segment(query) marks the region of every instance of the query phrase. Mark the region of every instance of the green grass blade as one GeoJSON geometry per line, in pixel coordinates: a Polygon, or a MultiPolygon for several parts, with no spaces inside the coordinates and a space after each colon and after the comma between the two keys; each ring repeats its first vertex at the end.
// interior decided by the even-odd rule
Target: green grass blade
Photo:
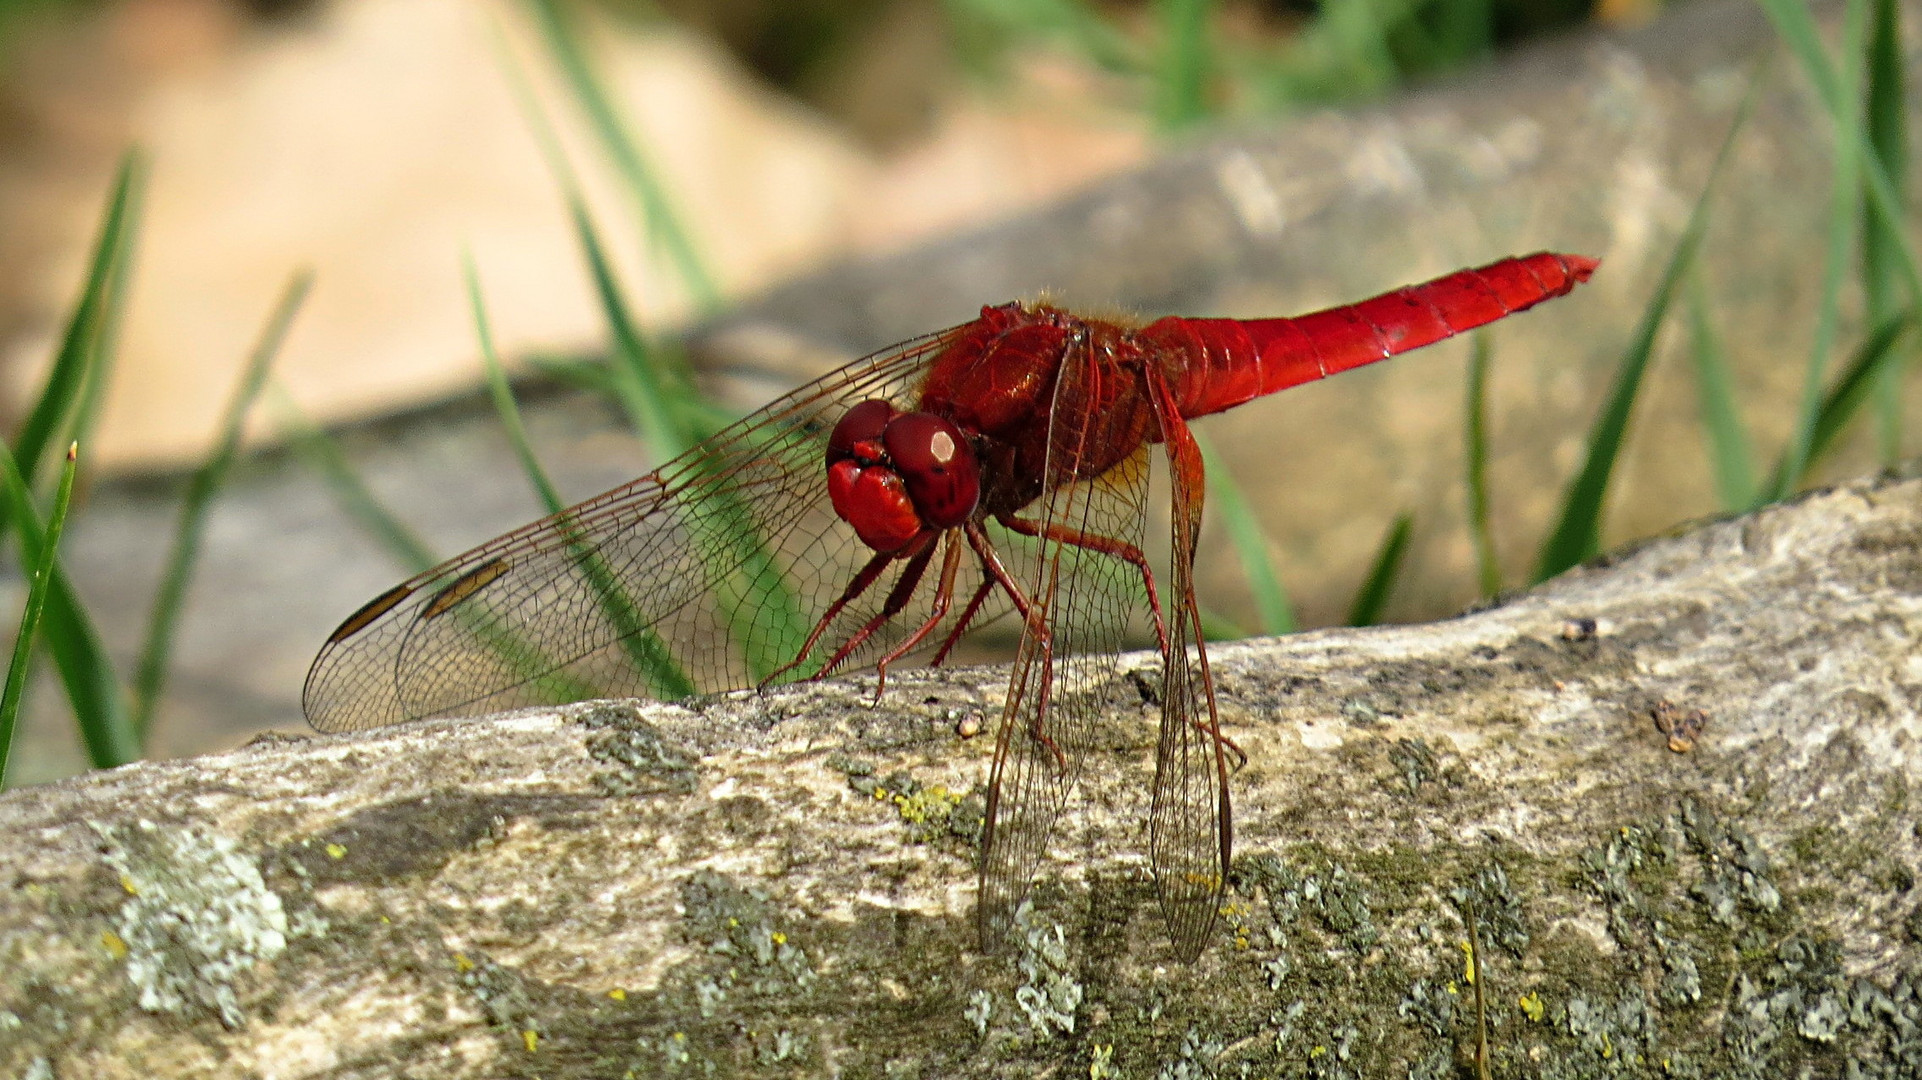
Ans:
{"type": "Polygon", "coordinates": [[[1445,4],[1423,0],[1325,0],[1316,18],[1284,44],[1279,55],[1246,55],[1224,47],[1218,65],[1229,73],[1228,85],[1274,108],[1293,108],[1310,101],[1349,101],[1383,92],[1413,76],[1457,67],[1487,54],[1493,47],[1495,24],[1491,0],[1450,0],[1445,4]]]}
{"type": "Polygon", "coordinates": [[[988,75],[991,68],[982,62],[982,54],[993,49],[987,39],[1031,45],[1040,42],[1059,42],[1105,71],[1131,76],[1142,74],[1147,66],[1136,41],[1081,0],[944,0],[942,5],[957,36],[956,44],[964,62],[988,75]]]}
{"type": "MultiPolygon", "coordinates": [[[[66,521],[77,469],[77,448],[70,446],[60,478],[40,554],[31,578],[19,629],[4,686],[0,693],[0,791],[5,788],[11,750],[31,665],[31,655],[46,604],[59,541],[66,521]]],[[[4,444],[0,444],[0,454],[8,454],[4,444]]]]}
{"type": "Polygon", "coordinates": [[[1422,69],[1430,69],[1461,64],[1490,54],[1494,48],[1494,15],[1490,0],[1457,0],[1437,14],[1443,23],[1432,36],[1429,56],[1415,66],[1422,69]]]}
{"type": "Polygon", "coordinates": [[[1700,203],[1644,313],[1618,371],[1609,397],[1590,434],[1584,465],[1568,488],[1559,522],[1542,548],[1534,580],[1545,580],[1599,553],[1601,519],[1608,485],[1626,435],[1627,423],[1679,280],[1695,256],[1701,232],[1695,225],[1705,220],[1700,203]]]}
{"type": "Polygon", "coordinates": [[[1163,132],[1178,131],[1196,124],[1207,118],[1206,80],[1210,66],[1208,30],[1213,5],[1210,0],[1157,0],[1163,40],[1157,95],[1158,121],[1163,132]]]}
{"type": "Polygon", "coordinates": [[[1688,296],[1691,348],[1702,426],[1708,445],[1720,504],[1725,511],[1736,512],[1751,507],[1757,494],[1753,451],[1736,404],[1732,380],[1719,331],[1714,327],[1707,288],[1698,266],[1688,277],[1688,296]]]}
{"type": "Polygon", "coordinates": [[[286,435],[296,454],[319,474],[350,517],[371,537],[413,574],[438,564],[441,559],[374,496],[329,436],[304,416],[287,392],[276,384],[270,384],[270,400],[280,430],[286,435]]]}
{"type": "MultiPolygon", "coordinates": [[[[1791,495],[1794,483],[1806,472],[1822,397],[1822,384],[1839,322],[1841,290],[1858,216],[1860,157],[1839,147],[1832,160],[1832,188],[1823,275],[1809,357],[1805,365],[1803,393],[1798,418],[1776,477],[1776,485],[1765,495],[1768,501],[1778,501],[1791,495]]],[[[1862,39],[1862,5],[1858,2],[1847,5],[1843,70],[1839,76],[1845,85],[1854,84],[1854,61],[1862,39]]],[[[1859,119],[1853,107],[1846,107],[1834,120],[1838,131],[1855,128],[1859,119]]]]}
{"type": "MultiPolygon", "coordinates": [[[[521,416],[495,349],[475,267],[470,256],[464,260],[466,284],[491,392],[498,414],[523,467],[557,525],[569,531],[578,558],[578,568],[596,593],[597,601],[615,629],[630,660],[648,677],[652,694],[665,698],[682,698],[694,694],[698,688],[672,656],[672,652],[644,622],[624,586],[591,539],[578,534],[566,516],[567,509],[532,449],[521,416]]],[[[533,650],[521,646],[509,655],[533,657],[533,650]]]]}
{"type": "Polygon", "coordinates": [[[145,177],[144,159],[136,152],[129,152],[122,160],[105,212],[80,297],[74,308],[40,397],[27,415],[14,441],[13,456],[20,471],[32,487],[51,448],[75,439],[83,425],[83,414],[98,397],[94,388],[104,382],[106,359],[121,308],[120,302],[137,227],[136,220],[145,177]]]}
{"type": "MultiPolygon", "coordinates": [[[[1876,327],[1893,319],[1902,308],[1899,257],[1906,208],[1906,180],[1908,172],[1905,71],[1898,0],[1875,0],[1865,63],[1867,78],[1865,113],[1869,145],[1888,176],[1898,200],[1897,215],[1891,219],[1878,210],[1865,190],[1862,226],[1862,274],[1867,322],[1876,327]]],[[[1907,358],[1906,351],[1886,366],[1876,385],[1878,449],[1884,465],[1892,465],[1901,457],[1903,424],[1901,390],[1907,358]]]]}
{"type": "Polygon", "coordinates": [[[670,459],[695,444],[713,429],[693,427],[686,420],[698,412],[687,405],[695,397],[687,373],[674,367],[663,351],[651,348],[632,315],[586,203],[577,178],[531,86],[502,42],[499,54],[524,112],[564,197],[606,321],[614,338],[614,353],[606,367],[606,391],[628,413],[630,422],[660,460],[670,459]]]}
{"type": "MultiPolygon", "coordinates": [[[[737,643],[761,642],[762,646],[746,659],[756,678],[766,678],[798,655],[811,630],[777,560],[761,539],[752,511],[730,494],[714,494],[710,512],[698,515],[696,544],[703,550],[723,552],[739,569],[718,585],[722,605],[730,614],[730,632],[737,643]]],[[[660,353],[650,349],[627,310],[624,297],[583,203],[571,196],[574,220],[615,344],[617,360],[612,368],[616,389],[633,422],[652,444],[659,461],[676,458],[694,448],[709,432],[690,428],[684,421],[698,413],[688,402],[687,379],[676,371],[664,378],[654,360],[660,353]]]]}
{"type": "Polygon", "coordinates": [[[544,379],[598,398],[617,406],[620,404],[605,353],[597,353],[590,356],[546,354],[535,352],[522,352],[519,357],[521,363],[544,379]]]}
{"type": "MultiPolygon", "coordinates": [[[[1874,150],[1852,102],[1851,85],[1835,68],[1823,46],[1810,9],[1802,0],[1759,0],[1780,35],[1807,72],[1836,128],[1840,153],[1854,153],[1871,208],[1884,220],[1893,223],[1903,221],[1903,199],[1897,194],[1892,176],[1874,150]]],[[[1898,228],[1886,232],[1891,242],[1887,250],[1894,263],[1892,268],[1907,295],[1909,308],[1922,310],[1922,263],[1906,230],[1898,228]]]]}
{"type": "Polygon", "coordinates": [[[207,511],[231,470],[237,454],[244,424],[261,392],[292,321],[312,286],[312,274],[304,271],[292,277],[266,323],[227,406],[214,447],[191,478],[180,509],[173,544],[155,596],[133,688],[133,721],[138,735],[144,744],[162,693],[179,615],[201,546],[207,511]]]}
{"type": "Polygon", "coordinates": [[[615,391],[637,432],[649,443],[657,460],[664,461],[677,457],[695,445],[703,434],[687,429],[680,421],[685,412],[671,400],[672,388],[685,384],[674,372],[665,379],[629,308],[588,210],[575,193],[569,193],[569,204],[578,239],[585,255],[604,317],[613,336],[615,355],[610,369],[615,391]]]}
{"type": "MultiPolygon", "coordinates": [[[[1223,466],[1209,441],[1197,431],[1195,437],[1201,449],[1208,478],[1208,497],[1226,528],[1237,555],[1256,610],[1260,633],[1273,635],[1292,633],[1299,629],[1294,608],[1269,556],[1267,539],[1230,471],[1223,466]]],[[[1216,617],[1211,620],[1204,617],[1204,623],[1227,624],[1227,620],[1216,617]]]]}
{"type": "MultiPolygon", "coordinates": [[[[660,462],[685,453],[720,426],[710,421],[717,411],[698,401],[690,379],[662,350],[651,348],[634,320],[564,155],[518,68],[505,64],[564,192],[614,343],[614,358],[608,369],[615,396],[660,462]]],[[[738,643],[761,642],[746,658],[752,672],[766,678],[798,653],[810,629],[773,553],[763,543],[752,513],[729,497],[720,496],[710,512],[700,515],[697,543],[731,561],[737,570],[716,586],[721,602],[730,613],[730,632],[738,643]]]]}
{"type": "Polygon", "coordinates": [[[532,0],[530,4],[549,51],[596,136],[618,170],[641,211],[649,238],[667,257],[701,309],[710,310],[719,305],[719,291],[682,224],[650,159],[623,119],[589,63],[572,22],[553,0],[532,0]]]}
{"type": "Polygon", "coordinates": [[[1316,29],[1333,48],[1338,69],[1356,92],[1364,94],[1381,91],[1393,86],[1399,81],[1400,73],[1387,39],[1386,21],[1374,0],[1328,0],[1322,6],[1316,29]]]}
{"type": "Polygon", "coordinates": [[[1487,482],[1488,445],[1486,429],[1486,372],[1491,354],[1491,337],[1485,330],[1474,334],[1468,375],[1465,432],[1465,452],[1468,526],[1476,553],[1480,595],[1491,598],[1500,592],[1502,579],[1491,527],[1487,482]]]}
{"type": "Polygon", "coordinates": [[[1913,328],[1913,316],[1906,311],[1876,328],[1862,344],[1823,397],[1811,423],[1806,455],[1799,461],[1800,474],[1791,474],[1788,470],[1799,466],[1786,452],[1771,479],[1771,490],[1793,490],[1806,479],[1806,473],[1823,456],[1887,370],[1906,355],[1904,345],[1908,330],[1913,328]]]}
{"type": "MultiPolygon", "coordinates": [[[[589,359],[569,356],[528,354],[520,358],[522,363],[548,380],[599,398],[619,408],[624,408],[621,392],[604,355],[589,359]]],[[[674,426],[703,438],[742,418],[740,413],[709,401],[699,393],[669,394],[667,404],[676,411],[674,426]]],[[[650,354],[675,355],[672,344],[655,342],[650,345],[650,354]]],[[[687,367],[683,357],[665,365],[672,370],[682,371],[687,367]]]]}
{"type": "Polygon", "coordinates": [[[1641,318],[1617,372],[1615,382],[1590,434],[1584,465],[1568,488],[1559,520],[1541,550],[1533,579],[1539,583],[1599,553],[1602,514],[1608,485],[1625,437],[1627,424],[1661,328],[1678,287],[1695,258],[1709,218],[1709,200],[1729,158],[1736,135],[1744,125],[1761,81],[1758,74],[1751,82],[1712,163],[1710,171],[1662,277],[1641,318]]]}
{"type": "MultiPolygon", "coordinates": [[[[58,560],[51,562],[42,626],[43,641],[56,666],[93,766],[112,767],[138,759],[142,751],[106,649],[58,560]]],[[[0,480],[11,523],[18,538],[23,564],[40,565],[48,543],[29,488],[10,453],[0,457],[0,480]]]]}
{"type": "Polygon", "coordinates": [[[1206,605],[1200,605],[1200,624],[1205,641],[1228,641],[1237,640],[1250,636],[1249,632],[1233,620],[1227,618],[1206,605]]]}
{"type": "Polygon", "coordinates": [[[632,315],[581,192],[580,184],[538,98],[503,42],[498,43],[501,61],[543,154],[563,192],[606,319],[615,338],[614,355],[605,367],[605,383],[599,389],[627,412],[631,422],[661,460],[675,456],[732,420],[714,420],[717,410],[707,406],[692,388],[692,378],[672,352],[649,343],[632,315]]]}
{"type": "Polygon", "coordinates": [[[1412,536],[1413,514],[1404,513],[1397,518],[1388,531],[1366,578],[1357,593],[1350,610],[1347,624],[1358,627],[1373,625],[1378,622],[1406,556],[1412,536]]]}
{"type": "Polygon", "coordinates": [[[518,406],[495,347],[475,265],[470,252],[463,255],[463,272],[490,394],[498,417],[526,476],[550,515],[561,513],[566,506],[531,446],[518,406]]]}

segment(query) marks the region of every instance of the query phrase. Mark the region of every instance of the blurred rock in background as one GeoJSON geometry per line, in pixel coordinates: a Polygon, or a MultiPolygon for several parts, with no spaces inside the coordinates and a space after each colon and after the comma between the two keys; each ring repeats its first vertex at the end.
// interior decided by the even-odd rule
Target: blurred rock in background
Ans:
{"type": "MultiPolygon", "coordinates": [[[[682,326],[691,314],[688,291],[642,257],[639,233],[607,159],[586,141],[579,110],[566,98],[525,3],[464,0],[345,0],[300,4],[267,19],[225,0],[124,0],[57,22],[14,18],[0,93],[0,228],[9,256],[0,266],[0,386],[14,415],[35,391],[77,285],[114,163],[129,145],[144,147],[154,163],[118,366],[91,459],[95,468],[136,470],[187,465],[203,454],[262,314],[293,267],[314,267],[318,285],[276,368],[303,408],[322,421],[379,413],[474,387],[480,374],[458,266],[466,248],[481,267],[503,352],[579,353],[597,348],[605,335],[558,185],[512,87],[516,70],[532,83],[610,237],[641,316],[654,326],[682,326]]],[[[710,37],[666,18],[635,22],[584,8],[594,61],[649,153],[723,296],[740,296],[849,253],[897,249],[922,236],[1008,212],[1139,160],[1149,145],[1144,122],[1074,85],[1081,73],[1037,74],[1061,92],[996,100],[988,88],[947,75],[938,12],[929,5],[894,5],[851,77],[883,84],[821,91],[849,97],[859,124],[846,124],[770,88],[710,37]],[[892,55],[909,66],[892,78],[882,69],[892,55]],[[876,113],[912,102],[911,118],[876,113]],[[905,73],[919,85],[893,93],[905,73]]]]}

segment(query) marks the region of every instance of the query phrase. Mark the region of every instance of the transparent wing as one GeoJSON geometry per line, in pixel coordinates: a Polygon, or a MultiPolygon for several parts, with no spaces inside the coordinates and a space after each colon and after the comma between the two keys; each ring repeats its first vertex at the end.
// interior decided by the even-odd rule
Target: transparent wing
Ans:
{"type": "MultiPolygon", "coordinates": [[[[1132,618],[1148,609],[1148,593],[1142,570],[1113,553],[1121,545],[1139,552],[1144,529],[1149,450],[1145,446],[1096,479],[1056,487],[1024,512],[1042,534],[1024,542],[1008,562],[1029,603],[996,744],[980,873],[978,916],[984,949],[991,951],[1006,940],[1013,915],[1045,858],[1057,822],[1088,755],[1097,717],[1134,697],[1119,677],[1118,654],[1132,618]]],[[[1080,460],[1093,431],[1062,404],[1092,399],[1081,382],[1108,375],[1078,355],[1063,366],[1052,415],[1050,458],[1080,460]]]]}
{"type": "Polygon", "coordinates": [[[1163,668],[1162,705],[1150,821],[1150,856],[1160,903],[1178,959],[1192,960],[1202,951],[1217,919],[1231,853],[1231,816],[1227,780],[1226,744],[1222,738],[1192,579],[1204,497],[1204,474],[1200,448],[1177,412],[1166,385],[1151,371],[1149,388],[1160,419],[1170,467],[1172,498],[1172,552],[1166,599],[1171,622],[1163,668]]]}
{"type": "MultiPolygon", "coordinates": [[[[310,722],[323,731],[353,731],[414,718],[482,713],[526,705],[607,696],[675,697],[755,685],[795,659],[808,634],[871,554],[831,511],[824,481],[825,441],[846,407],[878,397],[908,409],[931,359],[966,326],[911,341],[856,362],[773,403],[646,476],[476,548],[391,589],[348,618],[325,643],[308,676],[302,701],[310,722]]],[[[852,659],[870,661],[924,619],[929,589],[922,588],[913,603],[852,659]]],[[[831,643],[875,616],[889,588],[885,581],[840,614],[822,640],[831,643]]],[[[971,566],[958,588],[971,594],[980,572],[971,566]]],[[[814,669],[805,665],[783,677],[805,677],[814,669]]]]}

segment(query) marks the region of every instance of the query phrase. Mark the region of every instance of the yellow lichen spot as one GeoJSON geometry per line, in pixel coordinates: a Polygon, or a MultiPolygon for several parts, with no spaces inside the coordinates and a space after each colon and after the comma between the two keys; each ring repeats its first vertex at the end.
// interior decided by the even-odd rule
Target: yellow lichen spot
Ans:
{"type": "Polygon", "coordinates": [[[1445,984],[1444,988],[1446,992],[1452,995],[1459,995],[1461,990],[1455,981],[1451,980],[1445,984]]]}
{"type": "Polygon", "coordinates": [[[1602,1035],[1603,1048],[1602,1046],[1602,1055],[1605,1059],[1612,1058],[1613,1054],[1612,1040],[1605,1031],[1602,1035]]]}
{"type": "Polygon", "coordinates": [[[678,1042],[684,1043],[687,1037],[683,1032],[677,1031],[672,1033],[671,1038],[678,1042]]]}
{"type": "Polygon", "coordinates": [[[1536,993],[1532,991],[1520,996],[1518,1003],[1525,1016],[1532,1022],[1540,1023],[1545,1015],[1545,1007],[1541,997],[1536,993]]]}
{"type": "Polygon", "coordinates": [[[1476,959],[1472,945],[1468,942],[1457,943],[1464,953],[1466,970],[1465,975],[1465,982],[1470,986],[1474,985],[1476,978],[1476,959]]]}
{"type": "Polygon", "coordinates": [[[101,943],[113,958],[117,960],[124,959],[128,954],[129,950],[124,940],[111,930],[101,932],[101,943]]]}
{"type": "Polygon", "coordinates": [[[537,1050],[539,1039],[539,1034],[536,1030],[528,1029],[521,1032],[524,1044],[527,1052],[532,1053],[537,1050]]]}
{"type": "Polygon", "coordinates": [[[779,931],[771,931],[770,938],[773,943],[777,945],[785,945],[788,939],[786,933],[779,931]]]}
{"type": "Polygon", "coordinates": [[[607,996],[611,999],[617,1001],[623,1001],[627,998],[624,989],[618,987],[608,991],[607,996]]]}
{"type": "Polygon", "coordinates": [[[1245,928],[1237,928],[1235,938],[1235,948],[1238,950],[1248,950],[1251,946],[1251,941],[1247,933],[1245,928]]]}
{"type": "Polygon", "coordinates": [[[921,789],[911,794],[892,794],[890,798],[902,819],[911,825],[924,826],[946,822],[960,801],[960,797],[951,793],[943,786],[936,785],[921,789]]]}
{"type": "Polygon", "coordinates": [[[325,851],[329,858],[337,860],[343,859],[347,853],[347,849],[344,846],[337,843],[328,843],[325,847],[325,851]]]}
{"type": "Polygon", "coordinates": [[[1312,1047],[1309,1055],[1311,1060],[1319,1058],[1326,1055],[1328,1051],[1327,1046],[1318,1044],[1312,1047]]]}
{"type": "Polygon", "coordinates": [[[124,891],[130,895],[139,895],[139,889],[135,882],[128,876],[124,874],[119,878],[119,882],[124,891]]]}
{"type": "Polygon", "coordinates": [[[391,918],[385,915],[379,916],[379,922],[385,925],[391,925],[391,918]]]}
{"type": "Polygon", "coordinates": [[[457,970],[463,974],[471,972],[477,967],[472,961],[463,954],[456,953],[453,958],[457,970]]]}
{"type": "Polygon", "coordinates": [[[737,917],[729,917],[728,921],[728,925],[730,929],[738,928],[739,924],[739,921],[737,917]]]}

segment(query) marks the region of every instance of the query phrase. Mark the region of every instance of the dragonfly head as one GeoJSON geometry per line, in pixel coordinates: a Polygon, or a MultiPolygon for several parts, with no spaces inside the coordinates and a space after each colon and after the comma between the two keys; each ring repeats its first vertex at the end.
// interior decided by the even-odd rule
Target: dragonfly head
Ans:
{"type": "Polygon", "coordinates": [[[980,493],[979,467],[973,450],[963,432],[952,422],[930,413],[898,411],[887,401],[875,399],[856,404],[843,416],[830,436],[826,457],[830,498],[838,515],[854,527],[860,539],[878,552],[900,551],[925,530],[942,530],[959,526],[974,512],[980,493]]]}

